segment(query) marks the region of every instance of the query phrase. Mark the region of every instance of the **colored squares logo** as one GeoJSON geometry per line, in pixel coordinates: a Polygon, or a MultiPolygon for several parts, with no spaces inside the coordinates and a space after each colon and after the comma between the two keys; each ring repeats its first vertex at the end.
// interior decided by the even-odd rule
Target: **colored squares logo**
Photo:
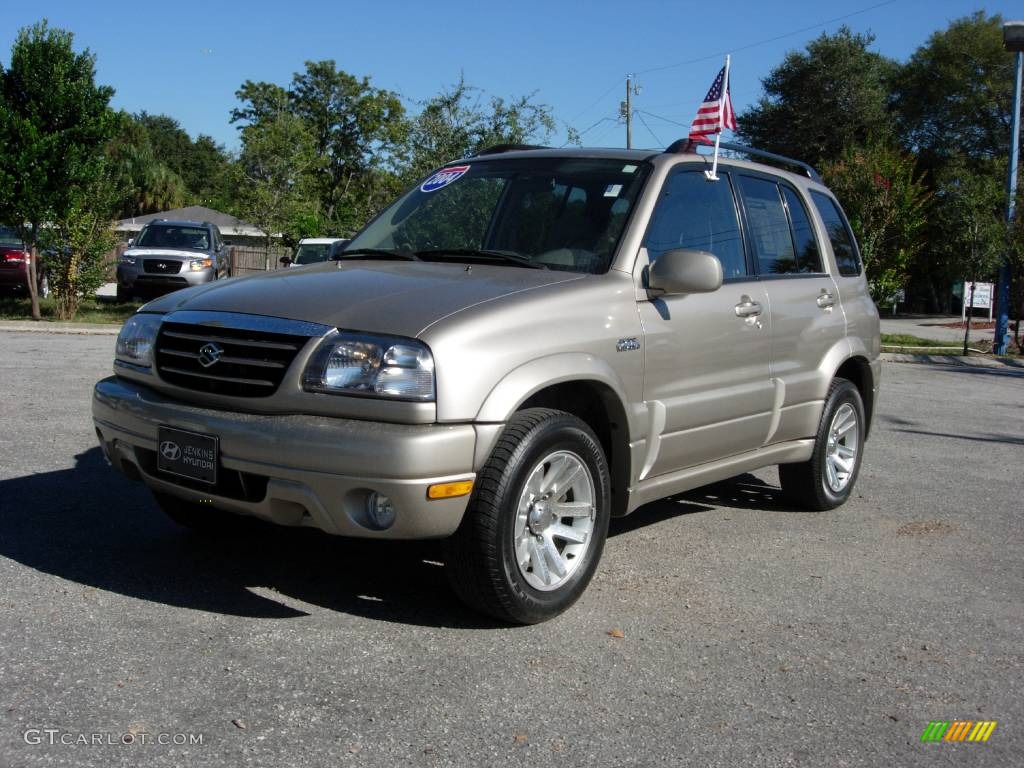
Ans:
{"type": "Polygon", "coordinates": [[[940,741],[951,742],[987,742],[997,724],[997,721],[930,721],[919,739],[923,742],[936,742],[940,741]]]}

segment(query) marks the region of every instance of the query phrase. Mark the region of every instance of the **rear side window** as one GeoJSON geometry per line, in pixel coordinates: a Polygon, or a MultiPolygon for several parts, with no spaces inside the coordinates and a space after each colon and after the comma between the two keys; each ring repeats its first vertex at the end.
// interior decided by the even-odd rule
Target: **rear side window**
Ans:
{"type": "Polygon", "coordinates": [[[763,275],[774,275],[798,272],[796,251],[788,217],[781,198],[779,187],[774,181],[750,176],[739,176],[739,182],[746,210],[750,237],[758,264],[758,272],[763,275]]]}
{"type": "Polygon", "coordinates": [[[796,255],[795,273],[823,273],[820,254],[807,211],[802,201],[794,190],[786,186],[781,186],[782,192],[790,218],[796,255]]]}
{"type": "Polygon", "coordinates": [[[811,192],[812,199],[823,221],[830,240],[840,276],[858,276],[862,270],[856,246],[848,225],[843,214],[836,203],[827,195],[817,192],[811,192]]]}
{"type": "Polygon", "coordinates": [[[652,263],[664,252],[675,249],[692,249],[710,252],[721,261],[725,278],[745,277],[748,273],[733,195],[726,176],[719,183],[708,183],[702,171],[682,171],[674,174],[666,180],[653,215],[644,243],[652,263]]]}

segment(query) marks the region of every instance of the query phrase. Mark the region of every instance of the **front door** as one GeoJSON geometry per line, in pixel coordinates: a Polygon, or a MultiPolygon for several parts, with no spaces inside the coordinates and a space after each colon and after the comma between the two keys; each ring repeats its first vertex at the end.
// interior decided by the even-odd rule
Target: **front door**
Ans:
{"type": "Polygon", "coordinates": [[[639,304],[645,337],[644,395],[650,416],[648,451],[640,479],[657,476],[747,451],[764,444],[771,420],[773,395],[769,372],[770,311],[767,294],[749,267],[729,173],[720,173],[720,181],[708,182],[701,168],[682,166],[665,180],[644,244],[651,264],[667,250],[683,248],[708,251],[718,257],[723,266],[724,284],[713,293],[662,296],[639,304]]]}

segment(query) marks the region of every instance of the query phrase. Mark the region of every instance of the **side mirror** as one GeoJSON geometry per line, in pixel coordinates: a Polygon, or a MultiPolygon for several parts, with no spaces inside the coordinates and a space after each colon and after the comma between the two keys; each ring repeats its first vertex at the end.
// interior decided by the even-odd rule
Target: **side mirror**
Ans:
{"type": "Polygon", "coordinates": [[[134,244],[134,238],[130,238],[127,242],[127,246],[130,247],[134,244]]]}
{"type": "Polygon", "coordinates": [[[293,259],[289,256],[282,256],[279,260],[280,264],[285,267],[289,267],[293,263],[293,259]]]}
{"type": "Polygon", "coordinates": [[[648,289],[666,294],[704,293],[716,291],[723,283],[723,271],[720,260],[712,254],[704,251],[685,249],[674,249],[661,254],[649,269],[648,278],[648,289]]]}

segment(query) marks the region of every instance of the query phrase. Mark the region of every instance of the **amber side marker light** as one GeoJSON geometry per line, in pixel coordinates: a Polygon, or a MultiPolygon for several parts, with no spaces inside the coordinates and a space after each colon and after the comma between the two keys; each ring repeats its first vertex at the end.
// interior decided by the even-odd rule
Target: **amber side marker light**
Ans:
{"type": "Polygon", "coordinates": [[[473,480],[462,481],[436,484],[429,486],[427,494],[429,499],[442,499],[458,497],[466,495],[470,493],[473,487],[474,482],[473,480]]]}

